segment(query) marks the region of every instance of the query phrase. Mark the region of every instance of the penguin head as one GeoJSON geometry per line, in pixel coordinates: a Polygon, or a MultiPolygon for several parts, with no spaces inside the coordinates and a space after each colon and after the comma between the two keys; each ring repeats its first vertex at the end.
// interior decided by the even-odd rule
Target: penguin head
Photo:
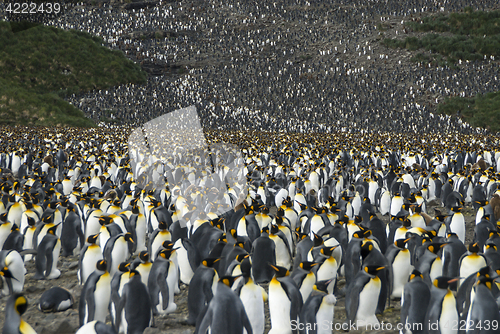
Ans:
{"type": "Polygon", "coordinates": [[[28,224],[31,227],[35,226],[36,222],[34,218],[27,216],[28,224]]]}
{"type": "Polygon", "coordinates": [[[113,218],[110,216],[100,216],[98,220],[101,226],[103,226],[113,223],[113,218]]]}
{"type": "Polygon", "coordinates": [[[497,252],[497,248],[495,243],[492,241],[488,240],[485,245],[485,250],[487,250],[491,248],[494,252],[497,252]]]}
{"type": "Polygon", "coordinates": [[[58,224],[54,226],[49,228],[47,231],[47,234],[55,235],[56,233],[57,227],[58,229],[59,224],[58,224]]]}
{"type": "Polygon", "coordinates": [[[107,267],[107,263],[106,260],[100,260],[98,261],[97,261],[96,265],[96,269],[99,271],[106,271],[107,267]]]}
{"type": "Polygon", "coordinates": [[[244,253],[242,254],[238,254],[235,259],[237,259],[235,260],[241,263],[242,261],[250,256],[249,254],[244,253]]]}
{"type": "Polygon", "coordinates": [[[401,249],[404,249],[406,244],[407,244],[407,242],[412,238],[409,238],[405,239],[399,239],[394,242],[395,246],[401,249]]]}
{"type": "Polygon", "coordinates": [[[98,234],[95,234],[88,236],[87,241],[89,244],[95,244],[100,233],[96,233],[98,234]]]}
{"type": "Polygon", "coordinates": [[[427,246],[427,250],[428,250],[433,253],[437,255],[441,248],[448,244],[449,243],[442,243],[438,242],[436,243],[432,243],[427,246]]]}
{"type": "Polygon", "coordinates": [[[232,285],[241,275],[237,276],[224,276],[219,279],[219,282],[224,284],[229,287],[233,286],[232,285]]]}
{"type": "Polygon", "coordinates": [[[141,275],[140,272],[134,269],[132,270],[130,270],[129,273],[129,278],[136,277],[138,277],[140,280],[141,275]]]}
{"type": "Polygon", "coordinates": [[[279,278],[287,276],[290,274],[287,268],[279,266],[277,266],[270,264],[270,266],[274,269],[276,277],[279,278]]]}
{"type": "Polygon", "coordinates": [[[139,257],[142,262],[145,263],[149,262],[150,257],[148,252],[146,251],[142,251],[139,253],[139,257]]]}
{"type": "Polygon", "coordinates": [[[158,257],[161,257],[167,260],[168,260],[173,253],[174,253],[177,248],[173,249],[174,248],[170,249],[165,249],[161,250],[158,254],[158,257]]]}
{"type": "Polygon", "coordinates": [[[271,225],[270,233],[272,234],[276,234],[279,233],[280,230],[279,229],[278,225],[272,224],[271,225]]]}
{"type": "Polygon", "coordinates": [[[123,235],[123,236],[126,241],[133,244],[134,242],[132,235],[130,232],[128,232],[123,235]]]}
{"type": "Polygon", "coordinates": [[[241,272],[243,277],[248,278],[252,277],[251,276],[251,260],[249,256],[247,256],[249,255],[245,256],[241,262],[240,267],[241,272]]]}
{"type": "Polygon", "coordinates": [[[448,289],[449,285],[459,280],[459,278],[456,278],[444,276],[441,276],[434,279],[433,284],[436,288],[443,289],[448,289]]]}
{"type": "Polygon", "coordinates": [[[416,269],[414,269],[411,274],[409,278],[409,281],[411,281],[416,278],[421,278],[423,280],[424,278],[421,272],[416,269]]]}
{"type": "Polygon", "coordinates": [[[477,285],[483,284],[484,285],[489,289],[491,290],[492,288],[492,284],[494,280],[490,277],[484,276],[479,276],[477,281],[476,284],[477,285]]]}
{"type": "Polygon", "coordinates": [[[1,276],[12,279],[17,280],[13,275],[12,273],[6,265],[0,272],[0,276],[1,276]]]}
{"type": "Polygon", "coordinates": [[[306,261],[304,261],[299,264],[299,267],[307,271],[311,271],[313,267],[317,265],[318,263],[306,261]]]}
{"type": "Polygon", "coordinates": [[[323,245],[324,241],[322,237],[313,232],[313,247],[318,247],[322,245],[323,245]]]}
{"type": "Polygon", "coordinates": [[[118,269],[120,272],[124,273],[130,271],[130,263],[128,262],[123,262],[119,264],[118,269]]]}
{"type": "Polygon", "coordinates": [[[328,289],[328,285],[330,284],[332,280],[331,279],[329,280],[324,280],[316,282],[317,283],[313,286],[313,290],[322,292],[327,294],[329,293],[327,289],[328,289]]]}
{"type": "Polygon", "coordinates": [[[207,258],[202,261],[202,265],[206,266],[207,267],[213,267],[214,264],[220,260],[220,258],[207,258]]]}
{"type": "Polygon", "coordinates": [[[48,215],[42,218],[42,222],[45,224],[49,224],[53,223],[54,219],[54,215],[53,214],[49,214],[51,215],[48,215]]]}
{"type": "Polygon", "coordinates": [[[328,246],[325,246],[320,249],[320,253],[326,257],[328,258],[331,257],[333,252],[339,245],[331,247],[328,246]]]}
{"type": "Polygon", "coordinates": [[[368,266],[364,266],[363,270],[368,274],[371,276],[375,277],[380,272],[378,271],[382,270],[386,268],[384,266],[370,265],[366,265],[368,266]]]}
{"type": "Polygon", "coordinates": [[[25,296],[21,294],[14,294],[12,298],[13,298],[14,302],[14,308],[15,310],[20,316],[24,314],[26,311],[28,307],[28,302],[25,296]]]}
{"type": "Polygon", "coordinates": [[[451,208],[451,211],[457,213],[455,212],[460,212],[462,209],[463,208],[459,206],[455,206],[451,208]]]}
{"type": "Polygon", "coordinates": [[[480,251],[480,249],[478,243],[471,243],[468,248],[469,252],[475,254],[475,253],[479,253],[480,251]]]}
{"type": "Polygon", "coordinates": [[[163,241],[162,246],[165,249],[172,249],[174,245],[175,244],[170,241],[166,240],[167,241],[163,241]]]}

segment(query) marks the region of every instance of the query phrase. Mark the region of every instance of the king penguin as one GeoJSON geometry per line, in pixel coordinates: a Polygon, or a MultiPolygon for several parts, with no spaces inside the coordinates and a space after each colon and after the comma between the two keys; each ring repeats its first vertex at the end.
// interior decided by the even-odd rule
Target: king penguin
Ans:
{"type": "Polygon", "coordinates": [[[408,282],[408,278],[413,270],[413,266],[411,263],[411,256],[409,250],[405,247],[409,239],[397,239],[388,249],[385,255],[388,261],[392,267],[392,278],[388,279],[390,286],[389,292],[391,298],[401,298],[405,284],[408,282]]]}
{"type": "Polygon", "coordinates": [[[187,322],[190,325],[194,325],[197,323],[198,317],[202,312],[203,308],[208,305],[212,298],[216,288],[219,277],[218,273],[213,267],[214,264],[219,261],[219,258],[208,258],[203,260],[200,266],[196,270],[191,280],[191,284],[189,285],[188,296],[188,306],[189,316],[187,322]]]}
{"type": "Polygon", "coordinates": [[[78,274],[79,284],[84,285],[88,277],[95,269],[95,265],[99,260],[103,259],[102,252],[100,247],[97,243],[98,234],[93,234],[95,235],[90,235],[87,239],[87,243],[82,250],[79,257],[79,268],[77,274],[78,274]]]}
{"type": "Polygon", "coordinates": [[[38,245],[36,258],[35,262],[36,272],[34,278],[37,279],[54,279],[58,278],[62,273],[57,269],[57,265],[61,248],[61,243],[59,238],[57,237],[56,232],[58,225],[55,225],[47,230],[47,234],[43,238],[39,245],[38,245]]]}
{"type": "Polygon", "coordinates": [[[9,295],[13,293],[19,293],[23,291],[24,284],[25,280],[26,269],[23,260],[21,256],[17,251],[13,250],[2,250],[0,253],[0,268],[4,268],[0,271],[1,285],[3,285],[2,292],[3,295],[9,295]]]}
{"type": "Polygon", "coordinates": [[[116,331],[111,327],[103,323],[104,322],[93,320],[95,321],[90,322],[79,328],[76,334],[116,334],[116,331]]]}
{"type": "Polygon", "coordinates": [[[134,270],[129,271],[129,281],[124,286],[119,303],[117,313],[117,322],[116,326],[119,333],[132,334],[142,334],[146,328],[151,326],[153,321],[153,314],[150,300],[146,286],[142,282],[139,271],[134,270]]]}
{"type": "Polygon", "coordinates": [[[111,292],[111,277],[106,269],[107,269],[107,264],[105,260],[101,260],[96,263],[96,270],[89,276],[82,289],[79,305],[79,324],[82,326],[90,321],[97,320],[104,322],[106,321],[106,317],[108,313],[108,307],[110,302],[111,292]]]}
{"type": "Polygon", "coordinates": [[[292,324],[297,323],[299,314],[303,304],[302,297],[299,289],[296,284],[290,276],[287,268],[270,265],[275,270],[276,274],[269,284],[269,293],[268,293],[271,324],[271,329],[268,334],[288,334],[292,333],[292,324]]]}
{"type": "Polygon", "coordinates": [[[365,327],[369,325],[375,326],[379,324],[379,322],[375,314],[378,305],[379,297],[382,285],[381,280],[377,277],[379,270],[386,269],[383,267],[373,266],[364,266],[362,270],[355,276],[346,293],[345,306],[346,307],[347,319],[351,324],[355,323],[358,328],[365,327]]]}
{"type": "MultiPolygon", "coordinates": [[[[236,294],[240,297],[251,325],[254,334],[263,334],[265,327],[265,309],[264,304],[268,296],[264,289],[260,286],[255,284],[251,276],[251,260],[247,257],[241,263],[240,267],[243,278],[243,280],[235,290],[236,294]]],[[[244,333],[246,333],[245,329],[244,333]]]]}
{"type": "Polygon", "coordinates": [[[330,284],[330,280],[323,280],[317,282],[314,286],[312,292],[304,304],[300,316],[300,320],[301,324],[300,333],[309,334],[328,334],[332,332],[334,313],[334,306],[336,303],[336,298],[333,294],[328,292],[328,287],[330,284]]]}
{"type": "Polygon", "coordinates": [[[413,270],[408,280],[408,283],[405,284],[401,298],[401,314],[400,318],[403,325],[404,325],[405,331],[401,330],[399,334],[420,334],[424,332],[423,323],[424,323],[426,311],[429,305],[431,294],[429,286],[424,282],[422,274],[417,270],[413,270]]]}
{"type": "Polygon", "coordinates": [[[24,295],[16,293],[8,298],[5,308],[5,320],[3,328],[3,334],[36,334],[35,330],[27,323],[20,317],[24,314],[28,307],[28,301],[24,295]]]}
{"type": "Polygon", "coordinates": [[[178,281],[179,277],[178,271],[174,263],[170,258],[176,251],[176,249],[165,249],[160,251],[150,270],[148,281],[149,293],[152,308],[154,314],[159,314],[163,315],[175,312],[177,308],[177,306],[174,301],[174,297],[175,287],[178,281]]]}
{"type": "Polygon", "coordinates": [[[423,325],[424,329],[424,333],[433,334],[445,334],[458,333],[457,329],[453,330],[452,324],[459,324],[459,316],[456,305],[456,300],[452,292],[449,288],[449,285],[458,279],[444,276],[434,279],[431,289],[431,297],[423,325]]]}
{"type": "Polygon", "coordinates": [[[247,334],[253,334],[252,328],[244,307],[241,301],[231,288],[231,286],[234,281],[235,277],[221,277],[217,285],[216,291],[200,324],[194,332],[202,334],[206,333],[209,327],[211,333],[226,334],[243,334],[243,330],[246,329],[247,334]]]}

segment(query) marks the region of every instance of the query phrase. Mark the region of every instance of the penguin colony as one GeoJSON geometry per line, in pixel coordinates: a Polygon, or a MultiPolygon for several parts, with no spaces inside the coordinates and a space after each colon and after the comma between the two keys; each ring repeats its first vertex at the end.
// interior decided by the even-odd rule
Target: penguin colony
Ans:
{"type": "MultiPolygon", "coordinates": [[[[214,174],[211,165],[199,171],[186,166],[191,159],[201,159],[200,151],[186,152],[148,169],[130,159],[127,152],[128,128],[66,129],[3,127],[0,158],[2,200],[0,204],[0,275],[5,303],[4,334],[35,332],[22,317],[27,308],[24,285],[29,281],[47,282],[52,287],[43,294],[36,308],[43,312],[58,312],[78,305],[79,333],[141,333],[160,319],[167,319],[177,311],[177,294],[187,286],[188,323],[198,333],[263,333],[265,329],[265,306],[269,306],[270,333],[329,333],[336,328],[378,328],[380,315],[393,303],[401,303],[401,323],[413,333],[458,333],[453,328],[468,326],[468,332],[498,332],[500,255],[500,160],[499,139],[495,136],[382,134],[281,134],[261,132],[205,132],[208,143],[232,143],[241,147],[243,169],[232,171],[223,168],[214,174]],[[59,265],[67,257],[78,256],[78,274],[74,282],[82,287],[78,296],[58,287],[59,265]],[[337,301],[344,302],[346,319],[333,313],[337,301]],[[463,211],[473,211],[472,221],[465,223],[463,211]],[[235,208],[217,215],[220,205],[235,208]],[[232,186],[219,193],[217,183],[232,186]],[[167,182],[170,173],[177,182],[174,187],[167,182]],[[164,176],[164,186],[158,186],[158,175],[164,176]],[[464,232],[474,230],[468,241],[464,232]]],[[[233,155],[220,149],[213,158],[223,166],[229,165],[233,155]]]]}
{"type": "Polygon", "coordinates": [[[435,113],[436,105],[448,96],[472,96],[500,90],[500,75],[498,71],[498,60],[462,62],[458,68],[420,66],[408,61],[407,51],[389,49],[380,44],[380,40],[391,37],[404,38],[405,23],[429,15],[459,11],[470,5],[475,10],[498,9],[498,0],[467,0],[441,1],[433,0],[339,1],[279,0],[266,3],[244,0],[204,1],[155,1],[156,6],[128,11],[114,3],[99,2],[99,7],[80,4],[68,8],[50,24],[58,28],[82,30],[103,38],[105,45],[123,51],[126,56],[147,68],[152,64],[160,70],[157,76],[151,75],[146,85],[128,84],[69,97],[69,101],[95,121],[108,117],[119,123],[139,125],[168,111],[195,104],[201,114],[204,128],[226,129],[244,129],[274,131],[278,129],[286,132],[387,131],[422,133],[452,131],[475,133],[483,131],[453,118],[435,113]],[[178,68],[184,75],[170,75],[169,68],[178,68]],[[389,30],[381,32],[380,25],[390,26],[389,30]]]}

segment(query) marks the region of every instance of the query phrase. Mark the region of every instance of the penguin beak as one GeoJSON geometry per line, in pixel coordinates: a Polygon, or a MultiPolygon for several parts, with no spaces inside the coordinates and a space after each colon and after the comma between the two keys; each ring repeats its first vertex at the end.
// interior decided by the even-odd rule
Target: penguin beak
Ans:
{"type": "Polygon", "coordinates": [[[454,278],[448,281],[449,284],[457,281],[461,278],[459,277],[455,278],[454,278]]]}

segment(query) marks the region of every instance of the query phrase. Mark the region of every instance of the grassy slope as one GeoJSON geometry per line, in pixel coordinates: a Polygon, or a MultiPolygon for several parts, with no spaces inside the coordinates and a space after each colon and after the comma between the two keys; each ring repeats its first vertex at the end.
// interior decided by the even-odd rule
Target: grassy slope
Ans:
{"type": "Polygon", "coordinates": [[[130,61],[119,51],[113,51],[101,46],[101,40],[88,34],[74,30],[68,31],[40,25],[29,27],[2,21],[0,25],[0,102],[0,124],[51,125],[93,126],[94,122],[84,117],[83,113],[62,99],[61,96],[93,89],[100,89],[128,82],[139,83],[145,82],[146,76],[139,66],[130,61]]]}
{"type": "MultiPolygon", "coordinates": [[[[432,54],[417,53],[411,60],[425,63],[429,62],[435,65],[447,65],[451,66],[459,60],[480,60],[494,56],[497,60],[500,56],[500,11],[478,12],[468,9],[463,13],[453,13],[449,15],[440,14],[440,15],[426,17],[419,22],[409,22],[408,26],[417,31],[426,32],[450,33],[454,35],[443,35],[435,33],[429,33],[420,39],[416,37],[408,37],[404,40],[392,39],[385,39],[382,44],[395,48],[399,47],[414,51],[424,48],[432,54]]],[[[495,92],[468,98],[455,97],[446,98],[444,102],[438,105],[437,113],[444,113],[455,116],[459,111],[462,118],[473,126],[484,127],[493,132],[500,132],[500,92],[495,92]]]]}

